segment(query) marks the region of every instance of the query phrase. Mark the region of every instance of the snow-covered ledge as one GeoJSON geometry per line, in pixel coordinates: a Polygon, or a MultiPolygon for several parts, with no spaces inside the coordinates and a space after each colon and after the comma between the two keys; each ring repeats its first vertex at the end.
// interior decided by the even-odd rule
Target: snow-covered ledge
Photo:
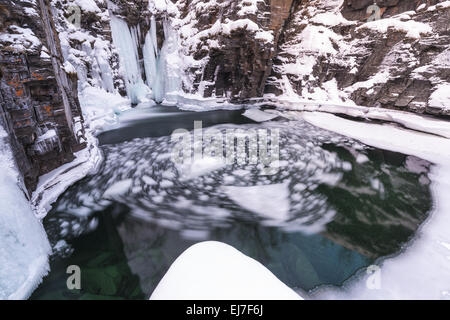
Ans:
{"type": "Polygon", "coordinates": [[[33,193],[31,199],[31,203],[36,216],[40,219],[44,218],[51,208],[51,206],[66,189],[74,183],[80,180],[90,173],[94,173],[98,168],[102,161],[102,155],[98,147],[98,141],[88,130],[86,133],[87,143],[87,147],[74,154],[76,158],[71,162],[63,165],[40,177],[37,188],[33,193]]]}
{"type": "Polygon", "coordinates": [[[270,300],[303,300],[300,296],[282,282],[260,263],[228,245],[220,242],[212,241],[207,241],[193,245],[180,255],[171,266],[150,297],[151,300],[270,300]]]}
{"type": "Polygon", "coordinates": [[[85,122],[85,134],[87,147],[74,154],[75,158],[72,162],[66,164],[40,177],[37,188],[33,193],[31,199],[32,206],[37,217],[41,219],[46,216],[52,205],[67,188],[76,182],[88,175],[96,172],[103,160],[103,156],[101,151],[98,146],[98,141],[94,134],[108,123],[115,123],[117,114],[130,108],[130,101],[122,97],[118,94],[109,93],[102,89],[86,86],[79,94],[79,98],[85,122]]]}
{"type": "MultiPolygon", "coordinates": [[[[280,110],[307,111],[314,112],[319,111],[334,114],[340,114],[355,118],[361,118],[371,120],[378,120],[395,123],[413,130],[425,132],[443,137],[450,138],[450,121],[442,121],[435,117],[410,112],[384,108],[370,107],[356,105],[353,101],[349,100],[345,102],[331,101],[308,100],[295,95],[281,95],[283,96],[266,95],[262,97],[250,99],[247,104],[240,104],[230,103],[226,98],[204,98],[198,95],[186,94],[180,94],[176,95],[168,95],[162,105],[176,105],[181,109],[193,111],[205,111],[221,109],[231,110],[243,108],[248,109],[253,109],[261,107],[270,106],[275,107],[280,110]]],[[[450,105],[450,99],[445,101],[450,105]]],[[[255,119],[255,121],[265,121],[263,120],[255,119]]],[[[275,112],[270,109],[269,112],[275,112]]]]}
{"type": "Polygon", "coordinates": [[[302,99],[294,97],[266,97],[262,100],[255,100],[255,106],[271,105],[283,110],[305,111],[316,112],[322,112],[334,114],[341,114],[356,118],[360,118],[374,120],[379,120],[396,123],[400,125],[413,130],[420,131],[448,138],[450,138],[450,121],[445,121],[429,116],[417,114],[409,112],[390,109],[360,106],[350,103],[341,103],[321,101],[314,101],[302,99]]]}

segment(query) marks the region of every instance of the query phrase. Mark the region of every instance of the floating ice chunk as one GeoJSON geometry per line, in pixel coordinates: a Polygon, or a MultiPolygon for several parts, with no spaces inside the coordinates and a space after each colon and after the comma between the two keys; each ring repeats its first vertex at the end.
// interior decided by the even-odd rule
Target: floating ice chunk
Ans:
{"type": "Polygon", "coordinates": [[[172,182],[168,180],[165,179],[161,181],[160,186],[163,188],[168,188],[173,186],[174,185],[173,182],[172,182]]]}
{"type": "Polygon", "coordinates": [[[142,178],[142,180],[143,180],[145,184],[152,186],[156,185],[157,183],[154,179],[146,175],[145,174],[142,178]]]}
{"type": "Polygon", "coordinates": [[[289,211],[290,207],[289,196],[288,182],[277,184],[254,186],[245,187],[231,186],[224,186],[223,189],[229,198],[242,207],[266,218],[282,221],[286,220],[289,216],[289,211]]]}
{"type": "Polygon", "coordinates": [[[247,109],[242,115],[254,121],[258,122],[262,122],[269,121],[273,119],[278,117],[278,115],[265,112],[258,109],[247,109]]]}
{"type": "Polygon", "coordinates": [[[343,162],[342,165],[343,170],[346,171],[351,171],[352,169],[352,164],[349,162],[343,162]]]}
{"type": "Polygon", "coordinates": [[[366,155],[362,154],[358,154],[356,160],[356,162],[360,164],[365,163],[369,161],[369,159],[366,155]]]}
{"type": "Polygon", "coordinates": [[[180,255],[171,266],[150,297],[151,300],[164,300],[168,299],[175,300],[185,299],[196,300],[226,299],[239,300],[249,299],[256,300],[301,300],[302,298],[278,279],[267,269],[263,265],[232,247],[223,243],[212,241],[208,241],[193,245],[180,255]]]}
{"type": "Polygon", "coordinates": [[[105,192],[104,191],[103,197],[109,199],[113,199],[118,196],[124,195],[130,188],[132,185],[133,180],[131,179],[127,179],[125,180],[119,181],[110,186],[105,192]]]}
{"type": "Polygon", "coordinates": [[[224,160],[218,157],[204,157],[196,159],[190,163],[184,163],[177,166],[177,168],[182,179],[183,180],[187,180],[192,179],[223,168],[226,164],[224,160]]]}
{"type": "Polygon", "coordinates": [[[223,179],[224,184],[230,184],[234,182],[235,180],[236,179],[232,176],[225,176],[223,179]]]}
{"type": "Polygon", "coordinates": [[[318,180],[322,183],[332,186],[334,186],[338,184],[341,180],[343,175],[341,174],[343,173],[322,173],[318,176],[318,180]]]}
{"type": "Polygon", "coordinates": [[[242,177],[246,175],[250,174],[250,171],[242,169],[238,169],[233,172],[234,175],[242,177]]]}

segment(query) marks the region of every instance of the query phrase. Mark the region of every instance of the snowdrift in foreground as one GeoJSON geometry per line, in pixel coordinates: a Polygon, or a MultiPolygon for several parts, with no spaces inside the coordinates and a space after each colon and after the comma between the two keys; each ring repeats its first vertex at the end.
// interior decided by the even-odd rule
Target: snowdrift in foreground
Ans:
{"type": "Polygon", "coordinates": [[[49,270],[48,257],[51,250],[44,228],[33,212],[24,192],[18,185],[18,172],[15,166],[11,150],[5,142],[8,134],[0,127],[0,167],[0,201],[2,208],[0,215],[0,300],[9,299],[27,299],[49,270]]]}
{"type": "Polygon", "coordinates": [[[366,144],[380,148],[416,156],[432,162],[436,164],[431,173],[434,208],[430,217],[421,228],[416,237],[405,251],[398,256],[389,258],[382,262],[379,277],[379,288],[371,289],[365,284],[372,283],[374,279],[364,271],[350,279],[343,288],[323,288],[315,294],[315,298],[324,299],[450,299],[450,293],[450,233],[450,202],[448,196],[450,192],[450,139],[438,137],[423,133],[406,130],[389,125],[382,125],[362,123],[344,119],[330,114],[305,112],[302,117],[307,121],[317,126],[354,138],[366,144]]]}
{"type": "Polygon", "coordinates": [[[149,299],[154,300],[179,300],[183,299],[202,300],[229,299],[237,300],[252,299],[272,299],[301,300],[302,298],[279,280],[267,269],[263,265],[230,246],[221,242],[207,241],[192,246],[177,258],[158,285],[149,299]]]}

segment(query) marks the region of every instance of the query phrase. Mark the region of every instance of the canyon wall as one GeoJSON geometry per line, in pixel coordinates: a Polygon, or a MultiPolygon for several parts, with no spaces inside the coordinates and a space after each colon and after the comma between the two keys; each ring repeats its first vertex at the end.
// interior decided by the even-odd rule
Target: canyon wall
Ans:
{"type": "Polygon", "coordinates": [[[318,0],[316,1],[304,1],[298,6],[286,28],[279,52],[275,59],[272,77],[269,81],[270,92],[291,94],[314,100],[344,102],[371,107],[380,107],[440,115],[450,115],[450,107],[441,101],[448,89],[450,66],[449,35],[450,1],[378,1],[379,16],[375,18],[375,9],[367,14],[367,3],[373,1],[346,1],[318,0]],[[366,23],[366,19],[372,16],[376,20],[366,23]]]}
{"type": "Polygon", "coordinates": [[[82,133],[83,124],[77,94],[76,74],[67,74],[63,68],[64,60],[61,53],[58,36],[55,27],[50,6],[48,1],[18,1],[0,0],[0,122],[9,134],[18,166],[23,176],[24,182],[29,190],[34,190],[39,176],[73,159],[73,153],[84,147],[79,137],[82,133]]]}
{"type": "MultiPolygon", "coordinates": [[[[381,0],[377,1],[357,0],[220,0],[207,2],[198,0],[158,1],[141,0],[134,6],[124,0],[114,0],[114,13],[126,21],[132,30],[139,30],[137,49],[140,62],[145,61],[145,36],[149,31],[151,17],[156,20],[156,36],[159,49],[163,47],[167,37],[163,26],[170,25],[176,35],[177,48],[172,52],[176,55],[176,62],[168,62],[166,67],[180,79],[179,91],[193,96],[221,98],[231,103],[249,103],[252,98],[280,96],[289,98],[355,104],[364,106],[389,108],[445,116],[450,114],[450,109],[441,99],[448,87],[449,77],[449,24],[450,6],[448,1],[436,0],[381,0]]],[[[142,79],[149,78],[142,66],[142,79]]]]}

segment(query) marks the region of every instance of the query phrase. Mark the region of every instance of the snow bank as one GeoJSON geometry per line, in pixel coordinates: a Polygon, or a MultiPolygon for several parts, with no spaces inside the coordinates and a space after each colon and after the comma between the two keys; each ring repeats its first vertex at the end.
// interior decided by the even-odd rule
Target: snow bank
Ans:
{"type": "Polygon", "coordinates": [[[429,106],[434,108],[445,109],[450,109],[450,83],[445,83],[437,86],[437,88],[431,95],[429,99],[429,106]]]}
{"type": "Polygon", "coordinates": [[[397,123],[407,128],[445,137],[450,139],[450,122],[436,119],[432,117],[407,112],[381,108],[359,106],[346,103],[339,104],[325,101],[312,101],[304,99],[289,97],[267,97],[265,102],[256,103],[255,106],[272,104],[280,109],[300,111],[317,111],[335,114],[340,114],[367,119],[387,121],[397,123]]]}
{"type": "MultiPolygon", "coordinates": [[[[437,164],[450,164],[450,139],[443,138],[424,133],[411,131],[389,125],[368,124],[344,119],[331,114],[316,112],[306,112],[302,114],[303,119],[316,126],[342,134],[351,137],[364,143],[378,148],[390,150],[416,156],[437,164]]],[[[445,124],[449,123],[445,121],[439,121],[445,124]]]]}
{"type": "Polygon", "coordinates": [[[267,269],[263,265],[230,246],[221,242],[209,241],[193,245],[177,258],[158,285],[150,297],[151,300],[214,300],[218,299],[247,300],[264,300],[273,299],[298,300],[303,299],[280,281],[267,269]]]}
{"type": "Polygon", "coordinates": [[[369,124],[343,119],[330,114],[311,112],[302,114],[305,120],[319,127],[349,136],[362,142],[376,147],[420,157],[436,164],[431,173],[434,208],[430,217],[419,231],[415,239],[404,252],[395,257],[389,258],[380,263],[381,267],[379,288],[372,289],[366,284],[372,280],[366,272],[362,272],[352,278],[341,288],[323,288],[315,293],[314,297],[321,299],[448,299],[450,295],[450,239],[450,202],[448,198],[450,191],[450,139],[433,136],[418,132],[414,132],[388,125],[369,124]]]}
{"type": "Polygon", "coordinates": [[[9,145],[5,142],[8,134],[0,127],[0,164],[2,168],[0,172],[0,201],[2,205],[2,211],[0,215],[0,299],[27,299],[49,270],[48,257],[51,251],[47,236],[41,223],[34,215],[24,191],[19,186],[19,177],[9,145]]]}
{"type": "Polygon", "coordinates": [[[82,110],[85,120],[87,120],[90,130],[94,134],[101,130],[106,125],[117,123],[117,115],[118,115],[127,110],[131,109],[131,100],[122,97],[118,94],[109,93],[102,89],[88,86],[79,93],[79,98],[82,110]]]}

